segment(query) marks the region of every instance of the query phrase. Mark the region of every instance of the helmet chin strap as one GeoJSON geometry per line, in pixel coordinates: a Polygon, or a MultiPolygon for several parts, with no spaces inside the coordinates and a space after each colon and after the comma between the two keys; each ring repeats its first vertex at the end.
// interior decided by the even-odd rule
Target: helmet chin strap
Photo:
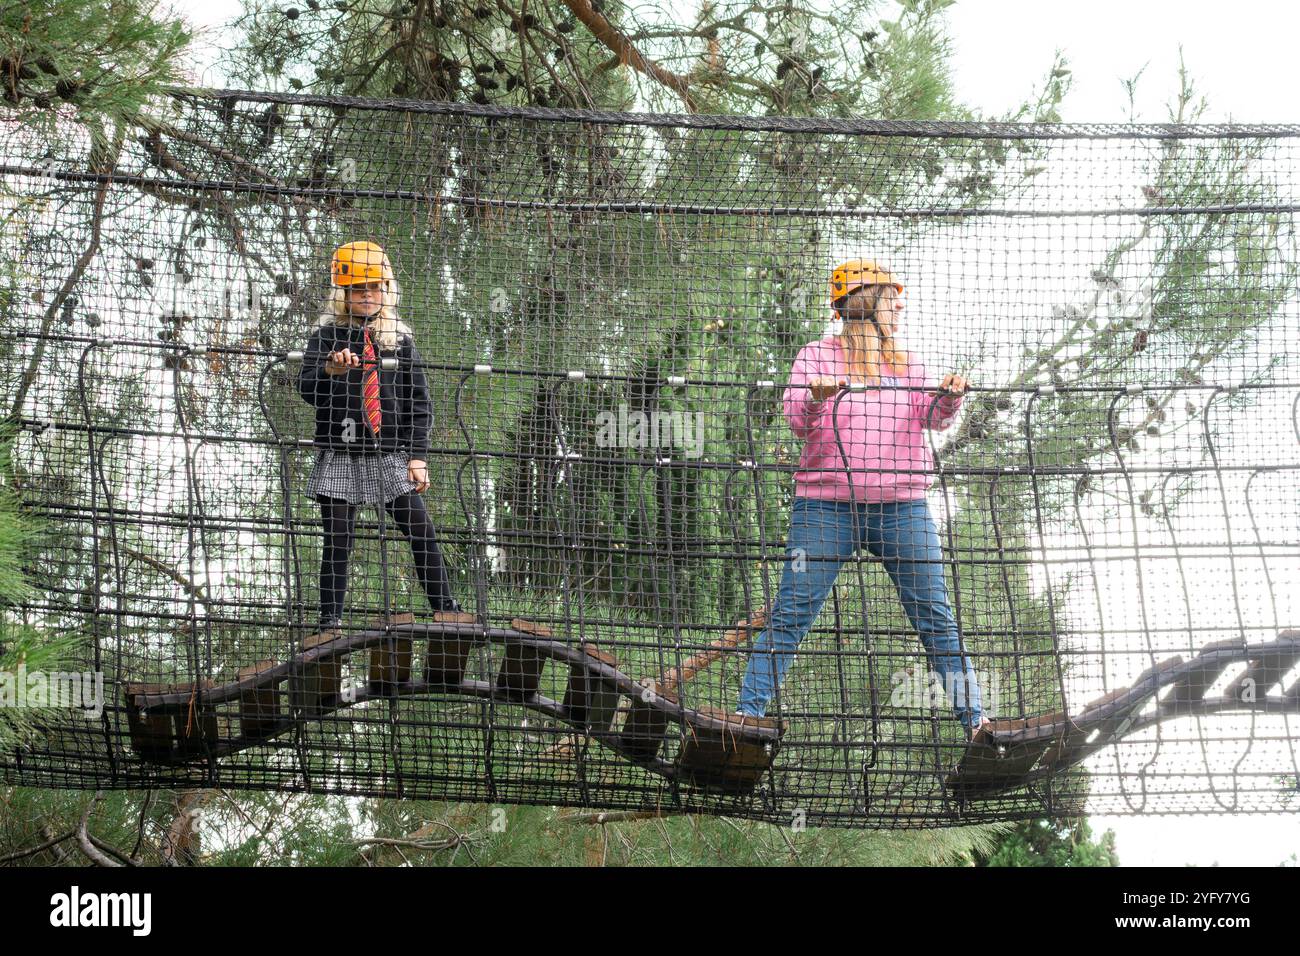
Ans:
{"type": "MultiPolygon", "coordinates": [[[[839,309],[834,309],[835,321],[842,323],[846,321],[863,321],[863,319],[850,318],[846,318],[839,309]]],[[[880,326],[878,320],[874,314],[865,317],[865,320],[869,320],[880,332],[880,326]]]]}

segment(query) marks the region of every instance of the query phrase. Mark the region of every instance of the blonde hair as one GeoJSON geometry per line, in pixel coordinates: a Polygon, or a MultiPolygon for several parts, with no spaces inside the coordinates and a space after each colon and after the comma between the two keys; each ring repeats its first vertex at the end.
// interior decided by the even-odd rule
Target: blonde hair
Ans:
{"type": "Polygon", "coordinates": [[[873,319],[882,301],[887,295],[891,300],[897,296],[894,286],[887,284],[874,284],[857,288],[840,300],[841,306],[847,304],[848,300],[861,297],[862,304],[866,307],[867,317],[861,320],[845,319],[837,307],[836,312],[843,321],[841,330],[837,336],[846,356],[846,363],[849,376],[869,384],[880,384],[882,366],[887,366],[900,376],[906,375],[910,362],[907,352],[899,348],[892,334],[881,331],[873,319]]]}
{"type": "MultiPolygon", "coordinates": [[[[398,334],[413,335],[412,329],[397,316],[396,308],[400,297],[400,288],[387,255],[384,254],[382,262],[384,277],[381,284],[382,302],[380,309],[366,323],[369,327],[380,351],[393,351],[398,348],[398,334]]],[[[319,316],[318,326],[353,324],[356,317],[352,316],[347,305],[347,291],[351,286],[331,286],[319,316]]]]}

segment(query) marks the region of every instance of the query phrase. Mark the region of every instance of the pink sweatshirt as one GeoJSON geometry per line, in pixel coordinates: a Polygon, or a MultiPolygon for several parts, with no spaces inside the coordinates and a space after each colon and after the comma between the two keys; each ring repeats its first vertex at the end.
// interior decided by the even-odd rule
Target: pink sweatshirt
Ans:
{"type": "MultiPolygon", "coordinates": [[[[809,379],[820,374],[848,380],[846,358],[837,336],[831,334],[802,348],[795,359],[783,397],[784,413],[795,435],[805,440],[795,478],[795,496],[865,502],[921,499],[933,481],[933,460],[924,431],[930,404],[938,402],[928,420],[932,429],[947,429],[960,409],[962,396],[949,395],[937,400],[927,391],[888,387],[894,379],[885,376],[880,387],[834,396],[819,403],[812,401],[811,389],[803,387],[809,379]],[[836,429],[844,448],[844,460],[837,445],[836,429]],[[833,424],[831,412],[839,403],[833,424]]],[[[937,388],[937,381],[928,381],[925,367],[914,358],[896,384],[937,388]]]]}

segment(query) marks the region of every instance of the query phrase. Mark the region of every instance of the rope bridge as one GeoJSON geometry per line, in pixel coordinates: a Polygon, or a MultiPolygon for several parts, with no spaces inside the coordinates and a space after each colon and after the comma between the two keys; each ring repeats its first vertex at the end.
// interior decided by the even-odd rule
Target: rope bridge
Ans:
{"type": "Polygon", "coordinates": [[[1300,550],[1300,375],[1295,374],[1297,127],[1036,125],[632,114],[180,89],[103,140],[11,137],[4,146],[6,395],[16,433],[10,480],[36,530],[25,559],[37,591],[10,613],[37,632],[78,638],[70,668],[103,675],[103,709],[42,711],[37,734],[0,756],[5,781],[58,788],[220,787],[711,813],[839,826],[910,827],[1098,813],[1264,812],[1296,807],[1300,550]],[[313,412],[296,387],[330,284],[331,251],[356,239],[384,246],[401,290],[395,314],[411,328],[430,402],[427,506],[460,610],[433,610],[408,542],[381,505],[360,506],[341,624],[319,621],[322,512],[305,490],[314,459],[313,412]],[[925,485],[961,658],[974,668],[989,724],[969,742],[879,548],[854,546],[763,717],[737,714],[742,681],[780,604],[797,473],[831,475],[856,489],[902,474],[925,485]],[[832,440],[814,461],[784,413],[793,360],[805,345],[840,333],[825,285],[835,263],[858,256],[884,263],[906,290],[895,339],[925,366],[927,381],[851,382],[827,402],[832,440]],[[924,461],[852,461],[858,402],[924,406],[924,461]],[[971,383],[951,423],[935,420],[949,372],[971,383]]]}

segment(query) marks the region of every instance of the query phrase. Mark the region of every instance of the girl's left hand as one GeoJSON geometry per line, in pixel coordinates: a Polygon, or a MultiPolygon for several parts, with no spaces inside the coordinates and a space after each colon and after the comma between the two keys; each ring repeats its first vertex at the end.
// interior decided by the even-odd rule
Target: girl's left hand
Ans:
{"type": "Polygon", "coordinates": [[[416,493],[421,493],[428,489],[429,485],[427,474],[427,465],[425,461],[421,460],[411,459],[408,463],[408,473],[409,479],[417,484],[416,493]]]}
{"type": "Polygon", "coordinates": [[[964,393],[969,383],[967,379],[956,373],[951,373],[945,376],[939,387],[941,391],[946,389],[949,393],[959,395],[964,393]]]}

